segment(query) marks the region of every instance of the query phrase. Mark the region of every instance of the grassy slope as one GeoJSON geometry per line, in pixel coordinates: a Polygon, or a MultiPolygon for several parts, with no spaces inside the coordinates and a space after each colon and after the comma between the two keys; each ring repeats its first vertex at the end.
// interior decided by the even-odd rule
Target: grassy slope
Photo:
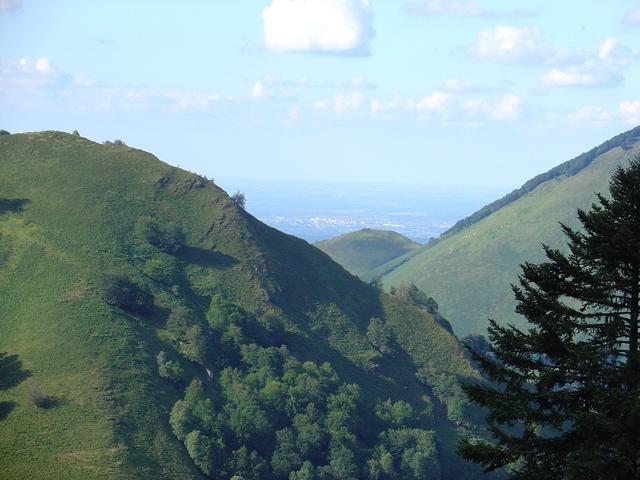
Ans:
{"type": "Polygon", "coordinates": [[[368,229],[364,229],[352,232],[327,240],[318,242],[315,245],[330,256],[336,262],[355,275],[360,275],[419,247],[420,245],[398,233],[391,231],[368,229]]]}
{"type": "MultiPolygon", "coordinates": [[[[0,467],[4,478],[196,478],[200,476],[167,424],[168,410],[182,392],[158,378],[155,354],[172,347],[163,341],[162,327],[168,309],[182,302],[203,315],[213,292],[219,292],[255,314],[276,308],[288,318],[287,345],[299,358],[331,362],[343,380],[359,383],[369,401],[382,398],[407,399],[418,409],[431,393],[414,379],[415,368],[435,364],[441,371],[460,376],[475,376],[455,339],[437,325],[429,315],[368,287],[306,242],[271,229],[236,207],[222,190],[199,177],[164,164],[148,153],[122,146],[103,146],[78,137],[56,132],[0,136],[0,199],[12,199],[0,206],[0,351],[18,360],[8,370],[0,363],[4,385],[0,385],[0,467]],[[182,224],[189,248],[175,258],[177,290],[141,273],[148,252],[131,234],[137,218],[148,215],[182,224]],[[102,303],[95,283],[102,271],[124,272],[154,293],[157,308],[155,314],[144,319],[129,316],[102,303]],[[383,363],[380,374],[370,375],[363,369],[369,348],[364,336],[368,319],[373,315],[387,318],[402,348],[402,354],[383,363]],[[36,382],[59,401],[50,409],[37,409],[27,402],[29,387],[36,382]]],[[[461,465],[452,450],[457,428],[442,417],[435,417],[432,425],[439,433],[444,471],[456,479],[461,465]]]]}
{"type": "Polygon", "coordinates": [[[594,192],[607,192],[609,177],[615,168],[640,150],[640,142],[636,142],[632,148],[626,150],[617,147],[598,157],[587,167],[574,176],[562,177],[545,182],[529,193],[485,218],[479,222],[405,258],[396,260],[397,267],[388,265],[381,267],[381,271],[390,270],[383,279],[386,287],[401,282],[413,282],[438,301],[442,313],[452,324],[456,333],[463,336],[471,332],[484,332],[489,317],[502,323],[523,321],[514,312],[515,303],[509,285],[516,282],[520,264],[526,261],[539,261],[543,259],[540,242],[559,248],[564,246],[566,242],[558,225],[559,221],[573,226],[577,225],[576,208],[588,208],[595,199],[594,192]]]}

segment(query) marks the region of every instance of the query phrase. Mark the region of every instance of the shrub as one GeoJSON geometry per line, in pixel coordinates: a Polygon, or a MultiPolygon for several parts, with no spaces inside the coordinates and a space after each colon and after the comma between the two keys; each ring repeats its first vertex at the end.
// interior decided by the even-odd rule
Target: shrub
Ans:
{"type": "Polygon", "coordinates": [[[133,282],[127,276],[116,274],[107,274],[101,279],[102,287],[102,298],[108,304],[133,313],[144,314],[149,312],[153,305],[153,296],[148,292],[133,282]]]}
{"type": "Polygon", "coordinates": [[[176,253],[185,247],[185,236],[179,227],[173,223],[162,225],[158,223],[149,217],[141,217],[138,221],[135,227],[136,234],[151,245],[159,249],[168,253],[176,253]]]}
{"type": "Polygon", "coordinates": [[[184,371],[180,364],[177,361],[169,360],[166,353],[162,351],[157,355],[156,360],[158,365],[160,377],[170,380],[177,383],[181,382],[184,378],[184,371]]]}
{"type": "Polygon", "coordinates": [[[10,132],[6,130],[0,130],[0,135],[10,135],[10,132]]]}
{"type": "Polygon", "coordinates": [[[243,209],[245,208],[246,202],[246,198],[245,194],[239,191],[239,190],[230,197],[233,202],[239,207],[243,209]]]}
{"type": "Polygon", "coordinates": [[[209,475],[211,470],[210,454],[211,452],[211,443],[210,439],[197,430],[194,430],[187,435],[185,439],[185,446],[190,456],[194,462],[202,471],[205,475],[209,475]]]}

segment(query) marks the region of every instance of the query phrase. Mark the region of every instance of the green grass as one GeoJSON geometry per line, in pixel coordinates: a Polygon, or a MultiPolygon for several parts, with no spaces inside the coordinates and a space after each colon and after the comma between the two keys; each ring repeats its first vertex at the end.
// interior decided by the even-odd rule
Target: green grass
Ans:
{"type": "MultiPolygon", "coordinates": [[[[0,353],[15,360],[7,371],[0,365],[0,469],[2,478],[127,479],[202,478],[168,424],[168,412],[183,391],[159,377],[155,357],[160,350],[173,351],[163,325],[170,308],[187,304],[202,319],[215,292],[254,315],[277,311],[287,321],[284,341],[292,353],[301,360],[330,361],[343,381],[359,384],[369,405],[388,398],[409,400],[418,412],[437,401],[430,388],[419,383],[414,375],[419,367],[433,366],[444,375],[469,378],[477,375],[463,356],[459,343],[426,313],[370,288],[308,243],[268,227],[237,207],[219,187],[194,174],[171,167],[148,153],[124,146],[102,145],[60,131],[0,136],[0,292],[0,353]],[[155,311],[141,318],[104,304],[98,286],[103,272],[123,273],[155,295],[155,311]],[[176,255],[167,255],[145,244],[134,232],[137,220],[151,216],[161,223],[178,223],[186,235],[187,248],[176,255]],[[371,349],[364,336],[370,317],[383,317],[396,334],[400,355],[385,361],[378,375],[366,371],[366,362],[371,349]],[[29,403],[29,391],[36,382],[56,401],[48,408],[37,408],[29,403]],[[170,278],[149,277],[143,266],[151,259],[169,266],[170,278]]],[[[427,425],[438,432],[443,470],[452,478],[475,478],[478,469],[468,468],[456,456],[453,448],[459,428],[437,410],[427,425]]],[[[186,366],[191,375],[204,378],[204,372],[195,364],[186,366]]]]}
{"type": "Polygon", "coordinates": [[[616,147],[597,157],[585,168],[575,175],[555,178],[539,185],[536,189],[474,224],[435,243],[379,268],[379,272],[387,272],[383,279],[386,288],[402,282],[414,283],[438,301],[442,313],[452,324],[457,335],[463,336],[471,332],[484,333],[489,317],[501,323],[515,323],[523,326],[524,320],[514,313],[515,303],[510,285],[517,282],[520,264],[526,261],[541,261],[544,257],[541,247],[541,242],[556,248],[562,248],[567,244],[558,222],[573,226],[578,224],[576,208],[588,209],[595,199],[594,192],[607,193],[609,179],[615,168],[640,151],[640,141],[625,148],[616,147]]]}
{"type": "Polygon", "coordinates": [[[328,240],[318,242],[314,245],[328,254],[331,258],[353,274],[359,276],[415,249],[421,247],[419,244],[393,231],[377,230],[368,228],[338,236],[328,240]]]}

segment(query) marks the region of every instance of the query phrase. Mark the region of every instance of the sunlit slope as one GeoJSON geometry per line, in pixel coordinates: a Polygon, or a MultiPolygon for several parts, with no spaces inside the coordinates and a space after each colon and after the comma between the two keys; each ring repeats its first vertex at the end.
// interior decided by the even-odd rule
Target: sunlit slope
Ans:
{"type": "Polygon", "coordinates": [[[398,233],[391,231],[371,229],[364,229],[349,233],[327,240],[318,242],[314,245],[330,256],[336,262],[355,275],[360,275],[373,269],[419,247],[419,244],[398,233]]]}
{"type": "MultiPolygon", "coordinates": [[[[274,345],[284,344],[300,361],[331,362],[341,381],[359,384],[369,409],[386,398],[406,400],[421,412],[427,403],[439,405],[425,427],[437,431],[442,478],[463,478],[473,471],[454,455],[458,426],[446,413],[447,388],[441,386],[437,398],[432,387],[416,377],[416,369],[427,367],[432,379],[475,377],[457,341],[426,312],[370,288],[308,243],[266,226],[236,206],[222,190],[204,178],[167,165],[150,154],[121,145],[102,145],[60,131],[0,136],[0,434],[0,477],[9,479],[38,478],[92,479],[203,478],[168,423],[169,410],[184,393],[184,386],[159,378],[156,356],[161,350],[180,356],[166,334],[166,316],[175,307],[187,306],[197,318],[204,319],[215,295],[243,309],[252,319],[272,312],[285,320],[285,332],[264,341],[274,345]],[[104,303],[100,285],[105,272],[125,275],[153,296],[153,307],[144,314],[131,313],[104,303]],[[185,234],[185,248],[170,255],[142,242],[135,232],[141,217],[179,225],[185,234]],[[372,348],[365,335],[370,317],[381,317],[394,333],[399,353],[381,361],[376,373],[369,369],[372,348]],[[36,408],[29,398],[35,387],[53,400],[47,407],[36,408]]],[[[188,377],[209,381],[204,366],[180,358],[188,377]]],[[[375,439],[362,438],[363,445],[370,449],[375,439]]],[[[212,367],[215,380],[220,373],[212,367]]]]}
{"type": "Polygon", "coordinates": [[[586,167],[573,176],[564,175],[542,183],[532,191],[492,213],[478,222],[444,238],[434,245],[424,247],[404,262],[380,267],[380,271],[387,272],[383,279],[386,288],[404,281],[414,283],[436,299],[442,313],[452,324],[457,335],[462,336],[472,332],[483,333],[487,324],[487,319],[492,318],[502,323],[523,321],[514,312],[515,304],[510,285],[516,282],[520,264],[526,261],[542,261],[541,242],[561,249],[566,243],[557,222],[577,226],[576,208],[588,209],[595,198],[594,192],[607,192],[609,178],[612,172],[640,150],[638,140],[625,143],[624,148],[616,147],[597,157],[586,167]]]}

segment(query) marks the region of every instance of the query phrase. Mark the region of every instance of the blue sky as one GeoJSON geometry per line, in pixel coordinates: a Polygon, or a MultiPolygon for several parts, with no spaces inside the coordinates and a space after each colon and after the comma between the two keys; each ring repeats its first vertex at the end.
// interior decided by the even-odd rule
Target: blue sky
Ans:
{"type": "Polygon", "coordinates": [[[251,178],[263,181],[298,180],[455,185],[517,186],[530,177],[580,153],[618,133],[640,124],[640,1],[399,0],[129,1],[0,0],[0,127],[12,131],[75,130],[96,141],[119,138],[131,145],[148,150],[167,162],[216,178],[251,178]]]}

